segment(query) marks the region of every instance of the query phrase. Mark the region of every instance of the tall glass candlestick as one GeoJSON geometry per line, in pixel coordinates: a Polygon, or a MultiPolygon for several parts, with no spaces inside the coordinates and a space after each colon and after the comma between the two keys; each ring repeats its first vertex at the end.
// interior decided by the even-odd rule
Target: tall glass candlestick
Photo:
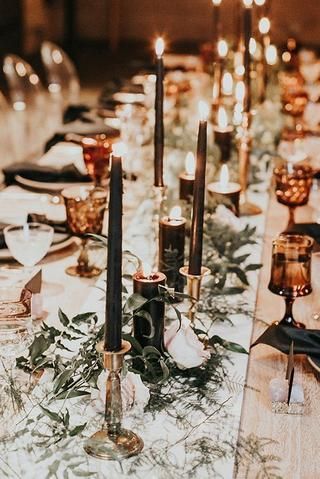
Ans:
{"type": "Polygon", "coordinates": [[[204,206],[205,190],[205,178],[206,166],[207,144],[207,125],[208,107],[206,103],[200,100],[199,105],[200,120],[199,125],[197,147],[197,159],[194,185],[193,208],[190,241],[189,267],[188,272],[192,275],[201,275],[202,255],[204,206]]]}
{"type": "Polygon", "coordinates": [[[107,268],[107,283],[106,300],[105,323],[104,351],[119,351],[121,347],[122,317],[122,195],[123,191],[122,178],[122,159],[114,154],[112,160],[110,178],[109,213],[108,230],[108,245],[107,268]]]}
{"type": "Polygon", "coordinates": [[[164,71],[163,60],[164,42],[162,38],[158,38],[155,45],[156,57],[155,66],[156,64],[156,81],[155,104],[155,119],[154,142],[154,186],[159,187],[164,187],[163,176],[163,165],[164,143],[164,135],[163,112],[164,90],[163,85],[164,71]]]}
{"type": "Polygon", "coordinates": [[[166,274],[168,286],[175,289],[175,291],[182,293],[184,289],[184,278],[180,275],[179,270],[184,265],[185,231],[186,219],[182,217],[180,205],[172,208],[168,216],[161,218],[159,225],[159,270],[166,274]]]}
{"type": "Polygon", "coordinates": [[[244,55],[244,70],[245,68],[244,77],[245,87],[244,112],[250,112],[251,106],[251,77],[250,79],[251,67],[250,49],[249,47],[250,39],[252,35],[252,6],[253,0],[243,0],[244,9],[243,12],[243,33],[244,55]]]}

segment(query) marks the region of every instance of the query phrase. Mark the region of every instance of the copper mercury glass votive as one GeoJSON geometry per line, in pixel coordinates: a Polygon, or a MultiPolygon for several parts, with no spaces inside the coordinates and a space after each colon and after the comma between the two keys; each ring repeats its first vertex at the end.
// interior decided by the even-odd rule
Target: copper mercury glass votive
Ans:
{"type": "Polygon", "coordinates": [[[95,266],[89,264],[88,249],[88,239],[85,235],[89,233],[100,234],[102,231],[104,215],[106,207],[107,195],[106,190],[102,188],[86,187],[78,187],[76,186],[67,188],[61,192],[65,202],[68,226],[70,230],[75,236],[79,236],[82,240],[80,254],[78,258],[78,265],[71,266],[66,269],[67,274],[74,276],[87,277],[93,277],[101,274],[101,269],[95,266]]]}
{"type": "Polygon", "coordinates": [[[305,235],[287,234],[282,234],[272,242],[272,260],[270,281],[268,287],[270,291],[285,298],[286,307],[285,312],[280,324],[297,327],[304,328],[304,324],[295,321],[292,311],[294,300],[298,297],[302,297],[308,295],[312,292],[311,279],[311,260],[313,243],[313,239],[305,235]]]}
{"type": "Polygon", "coordinates": [[[289,207],[289,213],[288,228],[295,224],[294,212],[296,207],[305,205],[308,203],[310,191],[312,185],[313,171],[311,166],[299,164],[293,165],[288,162],[279,165],[274,168],[275,188],[276,197],[278,202],[289,207]]]}

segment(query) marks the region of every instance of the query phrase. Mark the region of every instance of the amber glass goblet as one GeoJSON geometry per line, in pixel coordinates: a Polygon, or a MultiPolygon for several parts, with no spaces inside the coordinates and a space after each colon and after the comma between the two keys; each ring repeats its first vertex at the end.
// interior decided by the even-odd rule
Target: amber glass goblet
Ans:
{"type": "Polygon", "coordinates": [[[312,185],[313,171],[311,167],[307,165],[293,165],[289,163],[283,163],[274,168],[275,190],[277,201],[282,204],[288,206],[289,212],[288,228],[295,224],[294,212],[296,207],[305,205],[308,203],[310,191],[312,185]]]}
{"type": "Polygon", "coordinates": [[[300,328],[304,328],[305,324],[295,321],[292,310],[294,301],[297,297],[302,297],[308,295],[312,292],[311,279],[311,259],[313,243],[313,239],[305,235],[287,234],[280,234],[277,239],[273,241],[272,250],[272,255],[271,276],[268,288],[273,293],[284,297],[286,306],[284,315],[281,321],[276,323],[300,328]]]}
{"type": "Polygon", "coordinates": [[[80,237],[82,241],[77,265],[68,267],[66,270],[67,274],[74,276],[87,277],[93,277],[101,274],[101,269],[95,266],[89,264],[88,249],[88,239],[85,235],[89,233],[100,234],[102,229],[107,197],[105,189],[101,188],[87,187],[78,187],[74,186],[63,190],[62,195],[66,204],[67,221],[69,228],[73,234],[80,237]]]}
{"type": "Polygon", "coordinates": [[[107,138],[105,134],[98,134],[100,135],[89,136],[82,138],[81,143],[83,150],[83,157],[89,175],[97,186],[103,185],[106,181],[109,175],[109,167],[110,155],[112,151],[112,144],[107,138]]]}

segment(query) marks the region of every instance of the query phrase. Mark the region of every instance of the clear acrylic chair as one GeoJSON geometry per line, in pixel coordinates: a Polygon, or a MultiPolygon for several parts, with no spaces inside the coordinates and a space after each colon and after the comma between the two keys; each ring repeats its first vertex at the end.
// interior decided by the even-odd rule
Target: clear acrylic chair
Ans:
{"type": "Polygon", "coordinates": [[[80,87],[80,81],[74,64],[66,52],[57,45],[48,41],[43,41],[41,48],[41,57],[47,74],[48,88],[50,94],[56,97],[61,96],[64,106],[79,103],[80,87]]]}
{"type": "Polygon", "coordinates": [[[0,170],[9,165],[13,163],[19,159],[19,131],[15,122],[14,113],[1,91],[0,94],[0,170]]]}
{"type": "Polygon", "coordinates": [[[47,103],[44,89],[38,76],[30,65],[19,56],[10,54],[4,57],[3,69],[9,88],[9,93],[14,114],[14,119],[21,136],[19,141],[23,149],[23,156],[26,158],[40,152],[41,151],[45,140],[49,134],[46,122],[48,117],[47,112],[47,103]]]}

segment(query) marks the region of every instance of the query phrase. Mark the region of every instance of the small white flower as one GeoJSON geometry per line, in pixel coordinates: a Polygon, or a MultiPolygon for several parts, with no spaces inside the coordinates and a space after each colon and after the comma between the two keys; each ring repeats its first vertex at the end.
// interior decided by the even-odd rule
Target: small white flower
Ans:
{"type": "Polygon", "coordinates": [[[222,205],[218,205],[215,212],[213,216],[214,220],[215,220],[222,224],[227,225],[233,229],[234,231],[239,232],[241,229],[241,222],[239,218],[229,209],[226,206],[222,205]]]}
{"type": "MultiPolygon", "coordinates": [[[[127,411],[134,408],[141,410],[148,404],[150,397],[149,389],[142,382],[140,375],[128,371],[121,381],[121,393],[123,410],[127,411]]],[[[108,372],[106,371],[102,371],[97,380],[97,389],[92,389],[91,394],[91,398],[94,402],[96,408],[99,412],[103,412],[105,408],[106,387],[106,383],[108,372]]]]}
{"type": "Polygon", "coordinates": [[[167,351],[180,369],[187,369],[201,366],[210,356],[210,352],[205,349],[203,344],[199,339],[191,327],[190,322],[187,318],[182,318],[181,327],[178,320],[173,323],[164,333],[164,344],[167,351]]]}

